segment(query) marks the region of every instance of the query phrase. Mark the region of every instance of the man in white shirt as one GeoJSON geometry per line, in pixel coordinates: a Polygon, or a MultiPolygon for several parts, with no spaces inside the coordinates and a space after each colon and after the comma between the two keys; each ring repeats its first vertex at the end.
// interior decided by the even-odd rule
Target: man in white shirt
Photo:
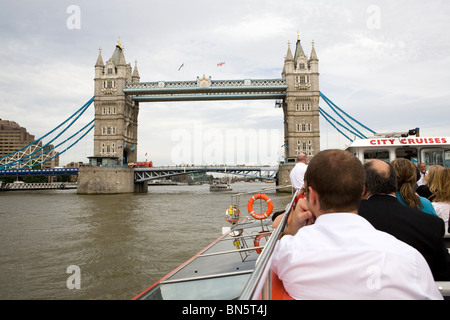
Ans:
{"type": "Polygon", "coordinates": [[[357,214],[364,183],[364,171],[361,162],[349,152],[341,150],[325,150],[317,154],[310,162],[305,177],[306,199],[300,199],[295,208],[290,214],[287,227],[278,243],[272,258],[272,269],[279,277],[289,295],[297,299],[442,299],[426,261],[418,251],[405,243],[386,233],[377,230],[366,220],[357,214]]]}
{"type": "Polygon", "coordinates": [[[425,177],[427,174],[426,167],[425,163],[420,163],[418,167],[418,168],[420,172],[420,177],[418,181],[417,182],[417,186],[425,185],[427,183],[425,179],[425,177]]]}
{"type": "Polygon", "coordinates": [[[297,157],[296,164],[290,173],[290,178],[292,186],[295,190],[299,190],[303,187],[304,181],[304,177],[307,167],[307,155],[302,153],[301,153],[297,155],[297,157]]]}

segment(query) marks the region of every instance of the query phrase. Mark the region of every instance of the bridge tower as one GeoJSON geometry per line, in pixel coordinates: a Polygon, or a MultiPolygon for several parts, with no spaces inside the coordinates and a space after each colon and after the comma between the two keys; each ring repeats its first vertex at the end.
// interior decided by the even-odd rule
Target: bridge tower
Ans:
{"type": "Polygon", "coordinates": [[[282,77],[286,79],[287,86],[286,97],[283,104],[284,118],[284,129],[285,163],[294,163],[298,153],[305,153],[310,158],[320,151],[319,105],[319,77],[318,60],[313,41],[311,53],[309,59],[304,52],[298,35],[294,56],[289,45],[283,68],[282,77]]]}
{"type": "Polygon", "coordinates": [[[95,66],[94,91],[95,121],[94,142],[94,155],[89,158],[90,165],[79,168],[77,194],[109,194],[139,192],[147,192],[147,183],[134,183],[134,170],[125,165],[130,162],[137,162],[137,137],[139,104],[123,92],[126,82],[141,82],[137,68],[137,62],[134,70],[126,62],[122,46],[119,40],[113,54],[105,64],[100,50],[95,66]]]}
{"type": "Polygon", "coordinates": [[[95,65],[95,76],[94,80],[95,84],[94,95],[95,117],[94,148],[94,156],[90,158],[91,164],[95,165],[102,164],[107,164],[120,165],[137,161],[138,114],[139,110],[139,103],[132,100],[131,96],[126,96],[123,90],[125,87],[126,82],[140,82],[140,78],[136,63],[134,69],[125,61],[124,50],[119,40],[111,58],[104,64],[100,49],[97,61],[95,65]]]}

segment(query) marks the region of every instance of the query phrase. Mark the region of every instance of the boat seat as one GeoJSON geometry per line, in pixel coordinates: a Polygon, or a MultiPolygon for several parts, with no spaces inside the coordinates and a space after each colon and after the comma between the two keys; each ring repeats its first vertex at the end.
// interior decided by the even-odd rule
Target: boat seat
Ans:
{"type": "Polygon", "coordinates": [[[286,291],[282,282],[274,272],[272,272],[272,300],[294,300],[286,291]]]}

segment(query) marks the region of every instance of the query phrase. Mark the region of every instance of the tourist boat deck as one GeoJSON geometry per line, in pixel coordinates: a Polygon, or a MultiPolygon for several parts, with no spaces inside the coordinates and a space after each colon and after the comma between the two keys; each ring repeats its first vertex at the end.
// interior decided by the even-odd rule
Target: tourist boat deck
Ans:
{"type": "MultiPolygon", "coordinates": [[[[136,296],[135,300],[230,300],[234,299],[245,300],[271,300],[292,299],[286,292],[281,282],[271,271],[271,259],[276,243],[281,231],[285,229],[290,210],[297,194],[295,194],[284,210],[284,214],[277,228],[273,229],[271,226],[272,222],[270,218],[260,220],[247,217],[233,224],[231,228],[211,244],[157,282],[136,296]],[[262,240],[256,244],[256,239],[262,240]]],[[[437,286],[445,299],[450,299],[450,282],[435,282],[437,286]]],[[[239,208],[234,202],[231,207],[239,208]]]]}
{"type": "MultiPolygon", "coordinates": [[[[221,300],[238,299],[242,294],[255,269],[257,263],[263,256],[265,245],[273,232],[271,218],[258,220],[250,216],[241,219],[235,223],[220,237],[189,260],[171,272],[149,288],[138,295],[134,299],[155,300],[186,300],[217,299],[221,300]]],[[[232,195],[232,207],[238,212],[238,198],[244,194],[232,195]]],[[[285,213],[289,206],[285,207],[285,213]]]]}
{"type": "Polygon", "coordinates": [[[259,256],[254,249],[263,247],[254,247],[251,235],[237,238],[233,236],[234,233],[239,232],[245,227],[248,233],[261,228],[260,222],[249,222],[241,224],[239,228],[235,228],[231,231],[223,235],[213,243],[184,264],[165,277],[152,287],[138,296],[139,299],[160,300],[189,300],[218,299],[222,300],[235,299],[239,298],[245,285],[254,269],[257,260],[259,256]],[[251,240],[252,245],[249,247],[244,244],[251,240]]]}

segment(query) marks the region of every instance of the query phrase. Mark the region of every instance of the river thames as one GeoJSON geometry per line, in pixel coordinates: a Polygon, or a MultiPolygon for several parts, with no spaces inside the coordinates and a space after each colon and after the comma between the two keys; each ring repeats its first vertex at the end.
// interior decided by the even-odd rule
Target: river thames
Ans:
{"type": "MultiPolygon", "coordinates": [[[[0,299],[84,300],[88,299],[103,300],[115,299],[130,300],[209,244],[221,235],[222,227],[230,226],[223,215],[232,202],[231,195],[240,192],[251,192],[272,186],[264,183],[234,183],[232,192],[209,192],[209,185],[150,186],[147,194],[96,195],[79,195],[73,190],[14,191],[0,192],[0,299]],[[74,288],[72,278],[78,273],[79,288],[74,288]],[[80,272],[74,273],[74,266],[80,272]]],[[[283,210],[291,198],[291,194],[266,191],[274,203],[274,211],[283,210]]],[[[250,195],[240,197],[239,204],[242,216],[248,215],[246,207],[250,195]]]]}

